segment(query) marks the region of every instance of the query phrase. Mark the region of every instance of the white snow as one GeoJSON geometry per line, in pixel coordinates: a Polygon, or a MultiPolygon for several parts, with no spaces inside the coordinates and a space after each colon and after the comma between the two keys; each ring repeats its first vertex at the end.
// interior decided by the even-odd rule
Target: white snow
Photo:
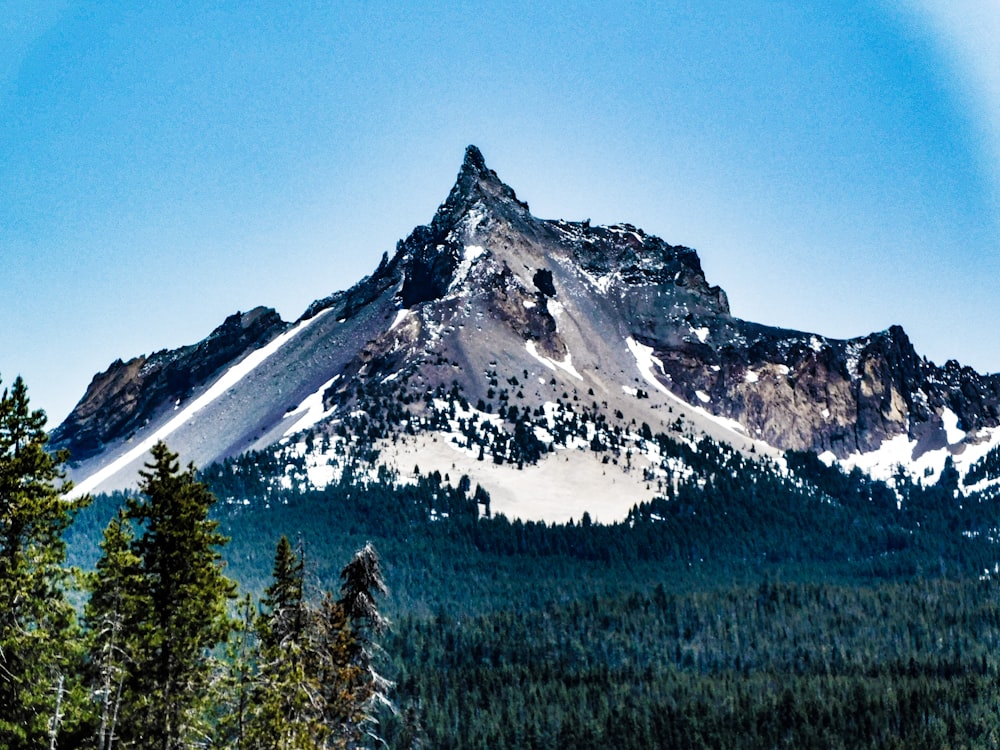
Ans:
{"type": "Polygon", "coordinates": [[[819,352],[823,350],[824,344],[822,340],[816,336],[812,336],[810,339],[810,346],[814,352],[819,352]]]}
{"type": "Polygon", "coordinates": [[[396,315],[388,330],[391,331],[404,321],[409,314],[411,310],[404,308],[397,311],[396,315]]]}
{"type": "Polygon", "coordinates": [[[466,214],[465,221],[467,229],[470,233],[475,231],[486,216],[486,212],[482,206],[476,203],[466,214]]]}
{"type": "Polygon", "coordinates": [[[332,412],[334,408],[323,410],[323,394],[341,375],[336,375],[325,383],[316,391],[305,398],[293,411],[286,415],[286,419],[300,415],[282,435],[286,437],[294,433],[310,428],[332,412]]]}
{"type": "Polygon", "coordinates": [[[673,397],[672,393],[655,377],[653,370],[654,363],[663,374],[662,362],[652,355],[653,349],[636,341],[629,336],[626,340],[627,347],[634,358],[640,373],[645,380],[656,389],[666,395],[673,397]]]}
{"type": "Polygon", "coordinates": [[[252,352],[239,362],[231,367],[201,395],[181,410],[165,424],[116,459],[76,485],[70,493],[70,497],[77,497],[86,494],[121,470],[144,455],[158,442],[164,439],[188,422],[194,415],[212,403],[249,374],[274,353],[329,312],[328,308],[277,337],[266,345],[252,352]]]}
{"type": "Polygon", "coordinates": [[[598,277],[591,274],[581,268],[577,268],[580,274],[598,290],[603,294],[606,294],[616,277],[616,274],[611,273],[598,277]]]}
{"type": "MultiPolygon", "coordinates": [[[[957,429],[957,417],[947,408],[942,416],[949,446],[926,452],[914,457],[918,441],[909,439],[907,435],[901,434],[884,442],[877,450],[866,453],[854,453],[840,463],[848,470],[856,466],[875,478],[890,482],[900,468],[914,481],[930,484],[937,482],[946,460],[950,456],[960,474],[964,475],[972,465],[982,458],[993,448],[1000,444],[1000,428],[986,428],[975,435],[975,442],[960,442],[967,437],[967,433],[957,429]]],[[[965,493],[983,489],[992,482],[988,480],[974,486],[964,488],[965,493]]]]}
{"type": "Polygon", "coordinates": [[[709,395],[703,391],[699,390],[696,390],[695,394],[698,399],[703,403],[708,403],[712,400],[709,395]]]}
{"type": "Polygon", "coordinates": [[[949,445],[953,445],[962,441],[966,437],[966,433],[958,428],[958,417],[951,409],[946,407],[941,416],[942,421],[946,434],[946,439],[949,445]]]}
{"type": "Polygon", "coordinates": [[[708,337],[709,333],[709,328],[705,327],[701,327],[697,328],[691,328],[692,333],[696,336],[701,343],[705,343],[708,337]]]}
{"type": "Polygon", "coordinates": [[[913,450],[916,445],[916,440],[910,440],[906,434],[901,434],[883,442],[877,450],[866,453],[854,453],[843,462],[849,467],[857,466],[874,478],[884,480],[890,480],[899,466],[911,468],[915,465],[913,458],[913,450]]]}
{"type": "Polygon", "coordinates": [[[525,347],[529,354],[544,365],[549,369],[554,371],[558,368],[566,372],[578,380],[583,380],[582,376],[575,368],[572,364],[572,355],[568,351],[565,360],[561,361],[557,361],[543,355],[538,352],[534,340],[529,340],[525,343],[525,347]]]}
{"type": "Polygon", "coordinates": [[[537,464],[525,465],[520,471],[511,464],[498,465],[490,461],[478,461],[475,454],[459,449],[455,444],[425,435],[396,443],[380,443],[381,454],[387,461],[401,467],[411,467],[417,463],[424,472],[433,467],[447,468],[453,479],[463,474],[469,476],[473,486],[479,484],[491,494],[491,512],[526,521],[567,522],[571,517],[578,520],[586,510],[595,521],[608,523],[623,520],[635,503],[647,501],[657,494],[656,486],[642,479],[642,471],[636,470],[626,473],[619,468],[605,466],[587,450],[567,450],[546,454],[537,464]]]}
{"type": "Polygon", "coordinates": [[[485,249],[481,246],[477,245],[466,245],[464,249],[463,256],[456,269],[452,280],[447,291],[451,292],[466,280],[473,264],[477,259],[485,253],[485,249]]]}
{"type": "Polygon", "coordinates": [[[782,375],[787,375],[791,372],[788,366],[783,364],[779,364],[777,368],[779,373],[782,375]]]}
{"type": "Polygon", "coordinates": [[[748,369],[745,375],[745,382],[750,383],[756,383],[759,381],[759,377],[757,373],[753,371],[748,369]]]}
{"type": "MultiPolygon", "coordinates": [[[[676,402],[683,405],[708,420],[732,432],[739,434],[741,438],[745,438],[747,433],[745,427],[735,420],[715,415],[702,408],[688,403],[668,390],[653,374],[654,365],[663,373],[662,361],[652,355],[653,348],[635,341],[632,337],[627,337],[626,343],[635,360],[640,373],[646,381],[657,390],[676,402]]],[[[703,396],[708,399],[708,395],[698,392],[700,400],[703,396]]]]}
{"type": "Polygon", "coordinates": [[[523,301],[523,306],[527,309],[531,309],[535,307],[536,303],[535,302],[531,300],[526,299],[524,300],[523,301]]]}

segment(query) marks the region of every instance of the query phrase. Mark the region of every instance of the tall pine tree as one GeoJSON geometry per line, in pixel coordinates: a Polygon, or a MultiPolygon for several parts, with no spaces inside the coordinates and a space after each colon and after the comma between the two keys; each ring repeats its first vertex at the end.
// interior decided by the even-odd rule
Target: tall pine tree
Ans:
{"type": "Polygon", "coordinates": [[[273,570],[273,581],[267,588],[262,602],[263,610],[257,622],[260,650],[246,738],[247,747],[256,749],[295,750],[324,746],[330,733],[323,721],[323,705],[315,675],[311,673],[309,652],[312,640],[308,634],[312,617],[304,598],[304,567],[300,556],[295,554],[286,536],[282,536],[277,546],[273,570]]]}
{"type": "Polygon", "coordinates": [[[31,409],[24,382],[19,376],[0,396],[0,708],[0,745],[11,750],[55,746],[71,730],[79,715],[72,699],[80,694],[76,684],[80,670],[76,659],[80,653],[75,614],[65,595],[71,583],[71,571],[65,567],[65,545],[61,536],[75,514],[88,500],[68,501],[64,495],[71,485],[64,483],[60,465],[65,456],[53,456],[46,451],[45,412],[31,409]]]}
{"type": "Polygon", "coordinates": [[[305,596],[304,565],[301,553],[296,555],[286,537],[281,537],[276,550],[272,583],[266,590],[258,626],[260,650],[245,747],[272,750],[302,750],[316,748],[348,748],[361,738],[367,708],[372,692],[368,674],[359,666],[358,655],[364,650],[344,605],[327,592],[316,605],[305,596]]]}
{"type": "Polygon", "coordinates": [[[139,615],[134,634],[138,644],[138,661],[133,672],[131,689],[141,702],[131,720],[122,726],[122,735],[136,747],[176,750],[204,737],[210,679],[214,665],[209,652],[226,639],[232,626],[226,607],[237,587],[223,572],[219,549],[228,539],[216,531],[218,523],[207,518],[215,497],[196,479],[193,465],[181,472],[177,457],[162,441],[152,448],[152,460],[140,474],[142,497],[128,502],[127,516],[138,524],[141,532],[133,547],[142,561],[142,594],[145,610],[139,615]]]}
{"type": "Polygon", "coordinates": [[[379,556],[370,541],[355,554],[341,572],[341,598],[337,603],[352,627],[354,638],[349,647],[349,662],[355,673],[356,686],[351,691],[360,708],[359,712],[347,725],[347,734],[355,744],[363,737],[372,734],[371,728],[376,723],[375,710],[378,705],[390,706],[387,694],[391,684],[375,670],[375,656],[378,649],[377,638],[387,630],[389,622],[379,611],[375,596],[388,594],[379,556]]]}
{"type": "Polygon", "coordinates": [[[127,719],[135,715],[137,697],[127,689],[129,678],[140,661],[137,636],[141,614],[146,610],[146,601],[143,597],[142,561],[133,549],[134,531],[121,510],[105,530],[101,546],[102,554],[91,577],[90,598],[85,608],[85,622],[87,626],[87,644],[90,657],[89,680],[97,709],[95,745],[100,750],[109,750],[118,745],[118,725],[123,716],[127,719]]]}

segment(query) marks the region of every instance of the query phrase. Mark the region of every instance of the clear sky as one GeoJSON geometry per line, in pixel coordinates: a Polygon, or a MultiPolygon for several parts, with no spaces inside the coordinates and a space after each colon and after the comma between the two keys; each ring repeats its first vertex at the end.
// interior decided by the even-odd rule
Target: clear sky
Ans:
{"type": "Polygon", "coordinates": [[[1000,266],[1000,15],[996,0],[664,0],[636,2],[265,2],[84,3],[0,0],[0,374],[7,385],[20,372],[54,427],[82,395],[92,376],[115,360],[198,341],[232,312],[266,304],[294,320],[312,300],[353,284],[447,196],[468,143],[479,145],[488,163],[542,217],[633,223],[671,242],[697,248],[710,281],[727,289],[735,316],[845,338],[902,323],[920,353],[941,364],[951,357],[985,372],[1000,371],[1000,329],[995,298],[1000,266]]]}

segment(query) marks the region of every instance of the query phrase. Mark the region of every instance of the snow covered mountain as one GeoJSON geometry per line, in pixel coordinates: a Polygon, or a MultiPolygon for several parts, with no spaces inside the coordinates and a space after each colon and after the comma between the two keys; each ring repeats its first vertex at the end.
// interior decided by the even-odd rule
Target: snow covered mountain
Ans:
{"type": "Polygon", "coordinates": [[[706,434],[743,452],[776,458],[786,449],[806,450],[889,477],[901,464],[917,478],[934,479],[949,459],[962,470],[1000,442],[1000,375],[981,375],[952,361],[941,368],[919,356],[900,327],[845,341],[760,325],[732,317],[725,292],[707,282],[695,250],[669,244],[628,224],[608,226],[536,218],[470,145],[452,190],[429,225],[417,227],[374,272],[349,289],[315,302],[292,324],[265,308],[234,314],[199,344],[116,363],[94,378],[82,400],[52,435],[52,446],[71,451],[71,474],[81,492],[132,486],[151,445],[160,438],[199,466],[267,447],[288,457],[290,477],[316,485],[335,479],[352,458],[374,471],[383,464],[405,477],[413,468],[470,475],[510,514],[558,521],[586,510],[610,520],[660,491],[670,477],[669,463],[648,436],[665,430],[691,441],[706,434]]]}

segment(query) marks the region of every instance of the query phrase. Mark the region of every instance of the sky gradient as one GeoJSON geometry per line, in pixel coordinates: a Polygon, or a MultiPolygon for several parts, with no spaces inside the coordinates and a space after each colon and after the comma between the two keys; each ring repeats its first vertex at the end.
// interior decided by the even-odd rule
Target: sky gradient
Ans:
{"type": "Polygon", "coordinates": [[[1000,11],[992,0],[812,2],[661,2],[544,4],[301,2],[277,12],[270,3],[222,2],[136,8],[134,3],[0,2],[0,374],[7,385],[19,373],[54,427],[82,395],[92,376],[114,361],[198,341],[233,311],[266,305],[295,320],[311,301],[354,283],[417,224],[428,222],[454,181],[466,144],[479,145],[489,165],[542,217],[633,223],[669,242],[697,248],[709,281],[726,289],[734,316],[844,338],[902,324],[919,352],[941,365],[951,357],[985,372],[1000,371],[1000,333],[994,291],[1000,270],[1000,11]]]}

